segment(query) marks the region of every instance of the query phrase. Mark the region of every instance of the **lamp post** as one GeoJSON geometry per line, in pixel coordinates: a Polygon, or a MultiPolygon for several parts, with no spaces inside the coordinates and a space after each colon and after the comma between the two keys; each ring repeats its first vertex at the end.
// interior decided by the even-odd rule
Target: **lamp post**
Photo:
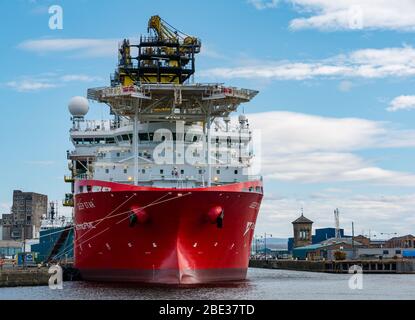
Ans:
{"type": "Polygon", "coordinates": [[[259,238],[258,240],[258,235],[255,235],[254,237],[254,241],[255,255],[255,259],[257,259],[258,255],[258,242],[259,238]]]}
{"type": "Polygon", "coordinates": [[[267,235],[271,237],[272,237],[272,234],[270,234],[264,233],[264,247],[265,259],[267,262],[267,254],[266,239],[267,235]]]}

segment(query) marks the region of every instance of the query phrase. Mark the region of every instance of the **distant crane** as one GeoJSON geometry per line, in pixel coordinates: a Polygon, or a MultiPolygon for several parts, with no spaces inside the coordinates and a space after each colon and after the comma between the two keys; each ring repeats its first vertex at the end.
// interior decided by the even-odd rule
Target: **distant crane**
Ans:
{"type": "Polygon", "coordinates": [[[335,237],[336,239],[341,238],[340,232],[339,219],[339,210],[337,207],[334,211],[335,225],[335,237]]]}

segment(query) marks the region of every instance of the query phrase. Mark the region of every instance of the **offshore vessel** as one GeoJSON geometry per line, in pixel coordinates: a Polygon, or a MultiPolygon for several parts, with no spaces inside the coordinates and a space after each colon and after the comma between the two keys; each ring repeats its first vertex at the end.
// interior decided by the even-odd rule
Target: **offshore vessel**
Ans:
{"type": "Polygon", "coordinates": [[[259,92],[252,90],[228,87],[218,83],[194,83],[192,79],[195,69],[195,55],[201,51],[201,40],[182,33],[157,16],[152,16],[148,24],[148,33],[135,44],[126,39],[120,43],[118,67],[112,76],[110,86],[88,89],[87,98],[73,97],[68,105],[73,125],[70,131],[70,138],[75,148],[67,153],[71,175],[64,178],[72,187],[72,192],[66,195],[64,205],[74,206],[74,262],[85,280],[142,282],[176,284],[200,283],[245,279],[248,266],[251,241],[263,194],[262,177],[252,175],[253,139],[247,118],[243,113],[232,120],[230,116],[241,103],[248,102],[259,92]],[[110,119],[98,121],[84,120],[89,108],[88,99],[109,105],[110,119]]]}

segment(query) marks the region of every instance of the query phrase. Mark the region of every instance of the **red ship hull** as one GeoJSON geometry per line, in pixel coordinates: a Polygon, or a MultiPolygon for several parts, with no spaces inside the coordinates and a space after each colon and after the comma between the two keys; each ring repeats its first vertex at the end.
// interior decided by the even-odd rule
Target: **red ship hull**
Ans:
{"type": "Polygon", "coordinates": [[[173,284],[187,283],[206,283],[210,282],[245,279],[249,261],[250,248],[257,216],[262,198],[262,181],[253,181],[215,187],[186,189],[141,187],[100,181],[85,180],[76,182],[76,190],[83,188],[86,192],[75,194],[75,267],[79,269],[84,280],[141,282],[173,284]],[[103,186],[107,191],[99,190],[103,186]]]}

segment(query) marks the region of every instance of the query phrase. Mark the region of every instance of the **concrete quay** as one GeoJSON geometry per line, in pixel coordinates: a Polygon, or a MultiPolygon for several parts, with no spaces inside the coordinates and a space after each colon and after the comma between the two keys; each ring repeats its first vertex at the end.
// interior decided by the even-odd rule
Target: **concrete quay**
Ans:
{"type": "Polygon", "coordinates": [[[250,260],[249,267],[254,268],[282,269],[286,270],[301,271],[336,273],[349,273],[350,268],[354,266],[358,266],[362,268],[362,273],[392,274],[390,273],[401,274],[411,274],[415,273],[415,260],[402,260],[391,259],[389,260],[354,260],[332,261],[317,261],[295,260],[250,260]]]}
{"type": "Polygon", "coordinates": [[[48,273],[48,268],[28,268],[24,269],[20,268],[12,268],[0,270],[0,287],[32,286],[39,286],[48,285],[48,281],[50,276],[48,273]]]}

